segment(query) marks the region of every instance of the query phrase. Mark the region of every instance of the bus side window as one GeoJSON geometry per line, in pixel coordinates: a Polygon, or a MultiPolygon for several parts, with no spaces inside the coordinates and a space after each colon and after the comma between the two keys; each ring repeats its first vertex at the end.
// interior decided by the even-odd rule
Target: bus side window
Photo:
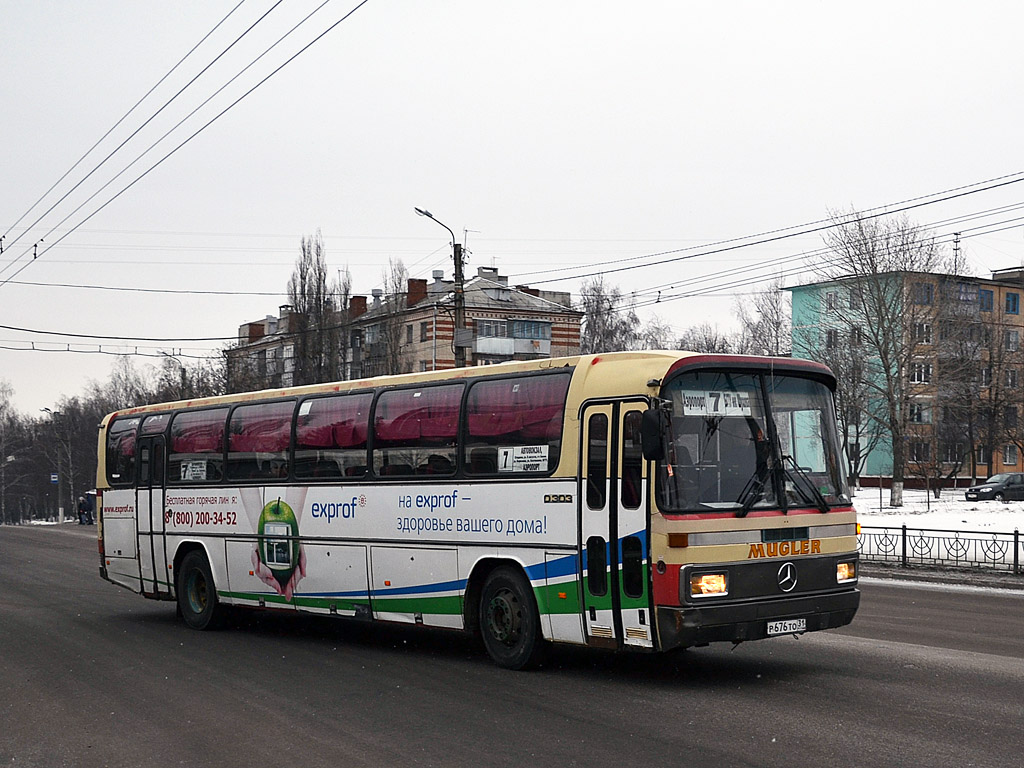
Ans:
{"type": "Polygon", "coordinates": [[[136,431],[139,425],[139,419],[116,419],[109,427],[107,435],[106,462],[107,478],[111,485],[123,485],[133,483],[135,478],[136,438],[136,431]]]}
{"type": "Polygon", "coordinates": [[[605,505],[608,474],[607,461],[607,452],[608,416],[602,413],[597,413],[590,416],[588,423],[587,489],[586,493],[588,506],[592,509],[602,509],[605,505]]]}
{"type": "Polygon", "coordinates": [[[309,399],[300,403],[295,432],[295,475],[300,478],[319,479],[358,478],[365,476],[367,468],[367,452],[370,409],[374,394],[366,392],[309,399]]]}
{"type": "Polygon", "coordinates": [[[599,536],[588,537],[586,548],[588,589],[593,596],[601,596],[607,594],[608,589],[607,580],[607,568],[606,545],[605,539],[599,536]]]}
{"type": "Polygon", "coordinates": [[[387,390],[380,394],[374,407],[373,424],[373,467],[376,475],[387,477],[415,475],[431,475],[446,476],[454,473],[457,456],[456,442],[458,437],[463,385],[459,383],[437,386],[387,390]]]}
{"type": "Polygon", "coordinates": [[[186,411],[177,413],[171,422],[168,479],[173,482],[204,482],[219,481],[223,479],[223,457],[227,408],[216,408],[197,411],[186,411]]]}
{"type": "Polygon", "coordinates": [[[228,460],[227,477],[233,480],[286,478],[288,474],[288,457],[294,400],[238,406],[231,413],[228,434],[228,460]]]}
{"type": "Polygon", "coordinates": [[[464,460],[467,473],[473,475],[497,475],[513,473],[551,473],[557,466],[560,453],[566,394],[572,374],[560,373],[555,374],[507,377],[481,380],[471,385],[466,404],[466,440],[464,446],[464,460]],[[513,461],[513,455],[531,458],[518,462],[513,461]]]}
{"type": "Polygon", "coordinates": [[[626,413],[623,419],[623,437],[622,446],[623,456],[621,498],[622,506],[628,509],[638,509],[642,499],[642,455],[641,450],[640,427],[643,411],[634,410],[626,413]]]}

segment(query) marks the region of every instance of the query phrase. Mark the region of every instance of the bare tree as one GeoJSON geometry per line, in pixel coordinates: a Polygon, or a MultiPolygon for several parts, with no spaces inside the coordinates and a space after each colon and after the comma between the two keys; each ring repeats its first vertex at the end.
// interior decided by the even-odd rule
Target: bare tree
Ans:
{"type": "Polygon", "coordinates": [[[635,344],[636,349],[667,349],[674,347],[673,328],[665,322],[656,314],[652,314],[650,318],[640,327],[635,344]]]}
{"type": "Polygon", "coordinates": [[[694,352],[715,353],[730,353],[736,351],[734,341],[729,335],[719,330],[717,326],[707,323],[702,323],[685,330],[677,343],[678,348],[694,352]]]}
{"type": "Polygon", "coordinates": [[[0,380],[0,524],[20,523],[22,519],[23,506],[20,502],[26,488],[26,483],[32,468],[31,458],[27,453],[29,438],[24,419],[15,412],[10,401],[14,391],[8,382],[0,380]]]}
{"type": "Polygon", "coordinates": [[[740,322],[743,351],[752,354],[779,356],[788,356],[791,351],[791,315],[788,294],[784,289],[782,278],[776,278],[766,290],[755,293],[752,300],[737,299],[735,313],[740,322]]]}
{"type": "Polygon", "coordinates": [[[352,292],[352,277],[347,265],[344,269],[339,270],[337,278],[332,285],[333,304],[336,308],[335,317],[338,363],[337,378],[345,380],[351,378],[350,372],[351,330],[350,304],[352,292]]]}
{"type": "Polygon", "coordinates": [[[627,304],[618,286],[606,286],[603,275],[583,282],[580,293],[581,309],[583,313],[581,337],[581,353],[587,354],[635,349],[639,340],[638,328],[639,320],[631,304],[627,304]]]}
{"type": "Polygon", "coordinates": [[[408,273],[401,259],[390,258],[388,266],[382,271],[383,290],[375,293],[375,303],[368,313],[377,320],[366,325],[366,348],[367,356],[364,375],[385,375],[407,373],[407,342],[404,319],[408,280],[408,273]]]}
{"type": "Polygon", "coordinates": [[[890,437],[893,463],[890,505],[901,506],[907,455],[907,441],[911,402],[915,394],[932,383],[936,372],[933,352],[921,337],[921,331],[934,325],[938,286],[933,274],[944,265],[944,257],[932,234],[905,218],[865,218],[853,213],[833,216],[835,226],[824,236],[830,254],[811,266],[821,280],[836,284],[842,291],[824,288],[819,313],[824,346],[828,346],[831,333],[856,333],[864,347],[864,382],[885,406],[879,417],[890,437]]]}
{"type": "Polygon", "coordinates": [[[817,326],[796,329],[793,335],[792,354],[822,362],[830,368],[837,379],[836,402],[837,420],[848,465],[848,473],[852,484],[857,488],[868,457],[880,443],[884,432],[884,411],[879,400],[867,382],[864,360],[865,351],[861,332],[859,328],[836,333],[823,339],[817,326]]]}
{"type": "Polygon", "coordinates": [[[318,228],[315,236],[301,238],[300,253],[288,285],[288,294],[293,313],[290,318],[294,342],[294,354],[293,385],[299,385],[324,382],[337,378],[338,364],[338,330],[332,293],[328,283],[326,259],[322,236],[318,228]]]}

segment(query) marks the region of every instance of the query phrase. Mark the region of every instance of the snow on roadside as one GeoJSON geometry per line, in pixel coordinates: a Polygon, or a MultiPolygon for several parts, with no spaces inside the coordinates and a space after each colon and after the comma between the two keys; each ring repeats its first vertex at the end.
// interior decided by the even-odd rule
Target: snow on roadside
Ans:
{"type": "Polygon", "coordinates": [[[924,491],[904,490],[904,507],[897,508],[889,507],[889,489],[883,489],[880,508],[878,488],[864,488],[857,492],[854,501],[860,523],[864,526],[874,526],[920,528],[937,530],[978,531],[1005,533],[1012,534],[1015,528],[1024,531],[1024,502],[1003,503],[995,501],[968,502],[964,499],[964,489],[944,489],[940,498],[927,498],[924,491]]]}

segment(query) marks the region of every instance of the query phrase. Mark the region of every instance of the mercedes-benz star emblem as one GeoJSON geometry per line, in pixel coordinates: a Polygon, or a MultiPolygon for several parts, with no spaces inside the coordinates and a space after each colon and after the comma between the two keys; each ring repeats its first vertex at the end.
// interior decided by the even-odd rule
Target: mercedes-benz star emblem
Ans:
{"type": "Polygon", "coordinates": [[[779,569],[777,577],[780,589],[784,592],[791,592],[795,587],[797,583],[797,570],[795,566],[792,562],[786,562],[779,569]]]}

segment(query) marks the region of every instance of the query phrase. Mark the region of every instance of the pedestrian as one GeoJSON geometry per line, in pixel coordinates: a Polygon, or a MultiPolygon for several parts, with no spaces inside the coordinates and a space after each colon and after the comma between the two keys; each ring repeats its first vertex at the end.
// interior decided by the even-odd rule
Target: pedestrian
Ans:
{"type": "Polygon", "coordinates": [[[78,500],[78,505],[79,525],[93,525],[93,506],[91,501],[92,500],[85,496],[80,496],[78,500]]]}

